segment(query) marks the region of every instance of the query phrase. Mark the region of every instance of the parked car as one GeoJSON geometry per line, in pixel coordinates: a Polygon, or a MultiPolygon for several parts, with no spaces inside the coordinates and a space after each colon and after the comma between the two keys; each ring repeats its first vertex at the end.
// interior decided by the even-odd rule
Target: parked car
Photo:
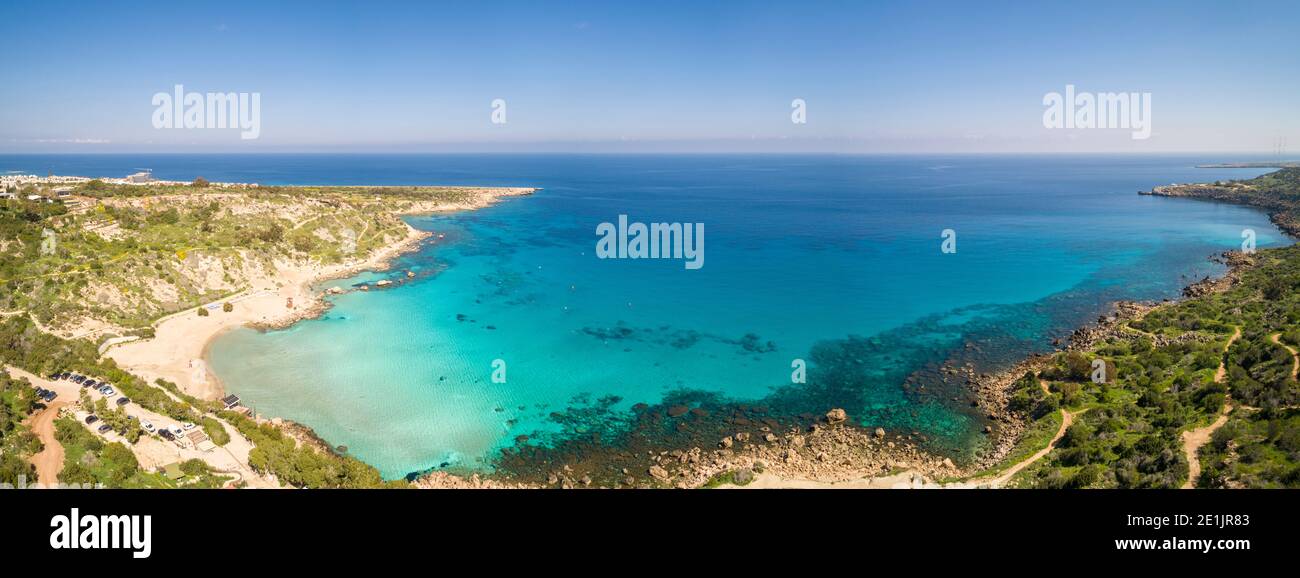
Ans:
{"type": "Polygon", "coordinates": [[[155,430],[155,426],[150,422],[146,420],[141,420],[141,426],[144,430],[148,432],[152,432],[155,430]]]}
{"type": "Polygon", "coordinates": [[[98,390],[101,393],[106,396],[111,396],[116,394],[115,390],[110,386],[104,386],[98,390]]]}
{"type": "Polygon", "coordinates": [[[47,390],[43,396],[44,400],[47,402],[51,402],[58,397],[56,392],[47,390]]]}
{"type": "Polygon", "coordinates": [[[106,433],[112,430],[112,427],[107,424],[104,424],[99,427],[97,431],[102,434],[106,433]]]}
{"type": "Polygon", "coordinates": [[[193,429],[196,427],[195,424],[189,422],[185,422],[182,426],[182,427],[184,431],[188,431],[193,429]]]}
{"type": "Polygon", "coordinates": [[[80,375],[74,374],[71,379],[76,383],[81,384],[88,378],[85,377],[80,375]]]}
{"type": "Polygon", "coordinates": [[[93,415],[88,415],[84,420],[84,421],[87,425],[95,423],[99,418],[96,416],[92,414],[93,415]]]}
{"type": "Polygon", "coordinates": [[[158,430],[159,435],[165,439],[170,441],[175,439],[175,436],[169,431],[165,428],[158,430]]]}
{"type": "Polygon", "coordinates": [[[39,398],[43,398],[48,390],[46,390],[40,386],[36,387],[36,396],[39,398]]]}
{"type": "Polygon", "coordinates": [[[116,404],[120,406],[124,406],[130,402],[130,399],[124,396],[122,397],[121,397],[116,400],[116,404]]]}
{"type": "Polygon", "coordinates": [[[100,384],[98,381],[91,379],[82,383],[82,387],[93,388],[100,384]]]}

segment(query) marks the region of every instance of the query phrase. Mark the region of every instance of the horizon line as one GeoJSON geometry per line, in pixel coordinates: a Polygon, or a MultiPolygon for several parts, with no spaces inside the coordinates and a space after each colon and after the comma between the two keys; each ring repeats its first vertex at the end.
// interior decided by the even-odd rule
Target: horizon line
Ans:
{"type": "MultiPolygon", "coordinates": [[[[1168,150],[1164,151],[790,151],[721,150],[717,151],[590,151],[586,150],[556,151],[417,151],[349,150],[326,151],[316,150],[234,151],[227,150],[205,151],[166,151],[143,150],[139,151],[56,151],[24,152],[0,151],[0,155],[13,156],[114,155],[138,155],[142,154],[176,156],[185,155],[248,155],[252,156],[299,155],[406,155],[413,156],[498,155],[502,156],[517,155],[546,156],[570,155],[605,156],[707,156],[730,155],[765,156],[928,156],[939,155],[962,156],[1007,156],[1011,155],[1068,156],[1128,156],[1255,155],[1263,157],[1275,157],[1276,153],[1268,151],[1217,151],[1211,150],[1195,151],[1168,150]]],[[[1300,162],[1300,157],[1290,159],[1280,158],[1263,159],[1256,162],[1300,162]]]]}

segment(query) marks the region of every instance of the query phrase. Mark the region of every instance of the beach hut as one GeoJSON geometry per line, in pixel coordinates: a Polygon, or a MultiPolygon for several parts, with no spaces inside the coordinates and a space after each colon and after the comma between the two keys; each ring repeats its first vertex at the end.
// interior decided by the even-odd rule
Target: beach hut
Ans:
{"type": "Polygon", "coordinates": [[[225,409],[228,410],[240,405],[240,400],[237,395],[231,394],[222,399],[225,409]]]}

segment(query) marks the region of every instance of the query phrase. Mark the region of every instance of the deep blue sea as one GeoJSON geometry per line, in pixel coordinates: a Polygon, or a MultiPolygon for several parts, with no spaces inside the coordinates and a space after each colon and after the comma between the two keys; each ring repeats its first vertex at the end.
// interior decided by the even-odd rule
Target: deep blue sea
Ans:
{"type": "Polygon", "coordinates": [[[0,156],[0,170],[116,177],[148,167],[161,179],[259,182],[264,184],[495,185],[543,187],[539,192],[474,212],[408,219],[414,226],[441,234],[386,273],[371,273],[321,286],[373,281],[411,270],[426,274],[395,289],[344,294],[324,316],[280,331],[237,330],[213,343],[209,360],[226,386],[261,413],[298,420],[393,478],[434,467],[490,471],[495,454],[524,434],[534,444],[575,432],[564,414],[598,402],[622,410],[689,390],[771,405],[775,411],[818,413],[841,406],[863,425],[913,433],[938,450],[962,459],[981,449],[984,418],[972,411],[964,382],[938,370],[947,359],[990,371],[1039,350],[1105,310],[1113,300],[1173,298],[1191,281],[1223,271],[1209,256],[1240,247],[1243,228],[1256,231],[1260,248],[1288,242],[1259,211],[1230,205],[1136,195],[1159,184],[1255,177],[1264,169],[1196,169],[1195,164],[1254,159],[1216,156],[448,155],[81,155],[77,156],[0,156]],[[681,260],[597,259],[596,228],[623,215],[640,222],[703,223],[705,261],[700,270],[686,270],[681,260]],[[792,363],[807,363],[807,383],[791,383],[792,363]],[[944,229],[956,232],[956,252],[942,252],[944,229]],[[493,381],[494,363],[505,363],[505,382],[493,381]]]}

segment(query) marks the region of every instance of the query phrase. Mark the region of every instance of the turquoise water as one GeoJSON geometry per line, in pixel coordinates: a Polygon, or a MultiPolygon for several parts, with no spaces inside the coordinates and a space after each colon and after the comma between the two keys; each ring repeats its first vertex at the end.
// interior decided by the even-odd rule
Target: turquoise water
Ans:
{"type": "Polygon", "coordinates": [[[1158,184],[1251,177],[1265,170],[1194,169],[1196,163],[1235,160],[1220,157],[1002,156],[456,156],[301,156],[283,157],[172,157],[83,161],[151,166],[161,178],[256,180],[264,183],[471,184],[539,186],[545,190],[476,212],[410,219],[411,225],[443,235],[399,261],[393,273],[366,274],[328,286],[420,274],[397,288],[338,296],[328,314],[281,331],[236,330],[213,343],[209,360],[225,384],[260,413],[298,420],[393,478],[430,468],[491,470],[497,452],[527,434],[529,444],[547,444],[586,431],[571,417],[594,405],[619,411],[700,390],[764,404],[790,416],[844,406],[860,424],[920,433],[931,447],[961,458],[980,450],[983,418],[969,410],[970,391],[937,369],[946,359],[990,370],[1051,345],[1116,300],[1176,297],[1187,282],[1222,271],[1208,256],[1240,247],[1242,228],[1255,229],[1261,247],[1287,242],[1261,213],[1241,207],[1136,195],[1158,184]],[[595,227],[622,214],[641,222],[703,222],[706,230],[705,266],[692,272],[678,260],[597,260],[595,227]],[[798,357],[809,363],[807,384],[791,384],[791,362],[798,357]],[[957,231],[957,253],[940,252],[942,230],[957,231]],[[492,381],[493,361],[506,362],[506,383],[492,381]]]}
{"type": "Polygon", "coordinates": [[[1239,246],[1242,228],[1256,229],[1261,247],[1285,241],[1262,214],[1239,207],[1135,195],[1135,191],[1163,183],[1251,176],[1257,172],[1197,170],[1187,159],[1046,158],[678,157],[562,157],[520,169],[524,181],[546,189],[475,213],[410,219],[414,226],[444,235],[396,266],[423,276],[394,290],[342,295],[327,315],[281,332],[234,332],[213,344],[211,362],[228,387],[265,413],[301,421],[393,478],[432,467],[489,469],[497,450],[528,434],[531,443],[582,431],[563,415],[612,395],[620,409],[685,390],[717,391],[734,400],[764,400],[795,414],[845,406],[862,424],[920,432],[936,447],[961,456],[981,442],[982,417],[972,413],[961,383],[943,383],[935,364],[956,357],[988,369],[1040,350],[1117,299],[1173,298],[1192,279],[1220,272],[1207,256],[1239,246]],[[601,260],[594,258],[595,227],[624,213],[633,220],[706,223],[705,267],[692,272],[673,260],[601,260]],[[798,357],[810,363],[808,385],[791,386],[791,362],[798,357]],[[957,231],[957,253],[940,252],[943,229],[957,231]],[[493,363],[506,362],[506,383],[492,382],[493,363]],[[908,377],[930,388],[901,387],[908,377]]]}

